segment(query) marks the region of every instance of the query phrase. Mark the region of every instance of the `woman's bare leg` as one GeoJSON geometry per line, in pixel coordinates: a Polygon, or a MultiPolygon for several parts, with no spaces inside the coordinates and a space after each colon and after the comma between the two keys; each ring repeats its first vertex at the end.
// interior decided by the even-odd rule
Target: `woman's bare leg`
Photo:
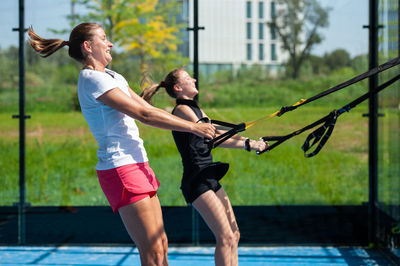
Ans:
{"type": "Polygon", "coordinates": [[[209,227],[213,232],[216,238],[215,261],[215,266],[230,266],[232,261],[232,251],[235,246],[235,236],[232,230],[225,206],[218,197],[215,192],[209,190],[197,198],[193,203],[193,205],[201,215],[209,227]]]}
{"type": "Polygon", "coordinates": [[[240,237],[240,234],[238,226],[236,220],[235,215],[228,196],[224,190],[225,189],[221,188],[216,193],[217,196],[225,207],[225,210],[228,217],[230,226],[232,231],[234,235],[234,245],[232,249],[232,260],[231,265],[233,266],[237,266],[238,264],[238,245],[240,237]]]}
{"type": "Polygon", "coordinates": [[[160,266],[167,265],[166,250],[164,249],[166,237],[162,221],[160,223],[160,216],[161,210],[157,196],[151,197],[153,198],[148,197],[137,202],[119,208],[119,212],[123,222],[130,236],[137,246],[139,250],[141,262],[141,266],[148,266],[152,265],[160,266]]]}
{"type": "Polygon", "coordinates": [[[161,206],[157,195],[156,195],[153,197],[158,199],[153,201],[153,202],[156,218],[157,224],[158,222],[158,227],[163,228],[163,232],[161,236],[163,248],[164,250],[164,260],[163,265],[166,266],[168,265],[168,241],[167,236],[164,230],[163,218],[162,213],[161,206]]]}

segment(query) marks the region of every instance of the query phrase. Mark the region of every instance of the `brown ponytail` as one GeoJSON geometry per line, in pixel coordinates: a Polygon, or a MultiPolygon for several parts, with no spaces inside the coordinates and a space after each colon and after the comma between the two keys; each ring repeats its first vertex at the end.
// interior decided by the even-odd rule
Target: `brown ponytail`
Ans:
{"type": "Polygon", "coordinates": [[[64,40],[58,39],[45,39],[37,35],[34,31],[32,27],[29,27],[28,32],[28,34],[30,38],[30,43],[34,50],[39,53],[42,57],[47,57],[66,45],[68,44],[64,40]]]}
{"type": "Polygon", "coordinates": [[[156,94],[161,86],[159,85],[161,84],[153,84],[143,89],[143,90],[140,94],[141,97],[146,101],[151,104],[152,104],[151,98],[156,94]]]}
{"type": "Polygon", "coordinates": [[[28,34],[30,38],[30,43],[34,50],[39,53],[43,57],[49,56],[61,48],[67,45],[69,48],[68,52],[71,57],[80,62],[84,62],[85,56],[81,51],[81,47],[84,41],[92,40],[94,34],[94,30],[102,27],[95,23],[81,23],[72,30],[68,42],[60,39],[45,39],[39,36],[34,32],[32,26],[28,30],[28,34]]]}
{"type": "MultiPolygon", "coordinates": [[[[151,85],[145,88],[140,94],[141,97],[145,100],[151,104],[151,99],[158,91],[161,87],[165,88],[170,97],[175,98],[176,98],[176,95],[174,89],[174,85],[178,84],[179,75],[178,75],[180,71],[183,71],[183,68],[179,68],[170,72],[163,81],[160,82],[160,84],[152,84],[152,82],[150,82],[151,85]]],[[[147,77],[143,78],[147,80],[147,77]]]]}

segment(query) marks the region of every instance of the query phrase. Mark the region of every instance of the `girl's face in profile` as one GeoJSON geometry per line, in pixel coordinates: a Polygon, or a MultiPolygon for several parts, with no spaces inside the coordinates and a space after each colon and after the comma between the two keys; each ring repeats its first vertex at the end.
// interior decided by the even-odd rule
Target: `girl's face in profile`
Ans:
{"type": "Polygon", "coordinates": [[[196,80],[189,75],[186,71],[183,70],[179,72],[178,84],[177,82],[176,86],[180,89],[180,93],[183,98],[187,98],[192,99],[198,94],[198,91],[196,87],[196,80]]]}

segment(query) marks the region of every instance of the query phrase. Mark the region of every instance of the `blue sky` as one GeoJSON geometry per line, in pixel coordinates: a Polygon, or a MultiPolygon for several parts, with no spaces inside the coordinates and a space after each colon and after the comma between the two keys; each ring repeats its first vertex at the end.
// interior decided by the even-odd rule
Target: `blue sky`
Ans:
{"type": "Polygon", "coordinates": [[[320,55],[326,52],[330,52],[335,49],[342,48],[346,49],[352,56],[368,52],[368,30],[363,28],[364,25],[368,25],[368,0],[318,0],[323,7],[331,7],[332,9],[329,16],[329,27],[325,28],[320,31],[325,38],[321,44],[317,46],[313,53],[320,55]]]}
{"type": "MultiPolygon", "coordinates": [[[[328,6],[332,8],[330,15],[330,24],[328,28],[321,29],[320,32],[324,37],[324,41],[313,49],[313,54],[322,55],[327,52],[340,48],[347,50],[353,56],[368,52],[368,30],[361,27],[368,24],[368,0],[318,0],[324,8],[328,6]]],[[[51,33],[47,32],[47,28],[60,29],[65,29],[68,25],[65,17],[70,13],[70,0],[25,0],[25,26],[33,25],[36,31],[44,36],[53,37],[51,33]]],[[[12,28],[18,27],[18,0],[1,0],[0,17],[0,30],[1,34],[0,45],[1,48],[6,48],[12,45],[18,46],[18,33],[12,31],[12,28]]],[[[68,36],[59,36],[67,40],[68,36]]]]}

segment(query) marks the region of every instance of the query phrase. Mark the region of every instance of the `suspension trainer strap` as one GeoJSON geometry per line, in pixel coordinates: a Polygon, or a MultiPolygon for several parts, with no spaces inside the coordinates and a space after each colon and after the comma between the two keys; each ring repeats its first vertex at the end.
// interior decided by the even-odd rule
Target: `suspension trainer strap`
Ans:
{"type": "Polygon", "coordinates": [[[396,76],[384,83],[379,86],[374,91],[366,93],[353,101],[339,109],[339,115],[343,113],[344,112],[348,112],[348,111],[367,99],[372,95],[379,93],[381,91],[394,83],[398,80],[400,79],[400,74],[399,74],[396,76]]]}
{"type": "MultiPolygon", "coordinates": [[[[324,125],[317,129],[308,136],[305,141],[302,147],[305,157],[309,158],[315,156],[322,148],[328,140],[332,133],[337,119],[343,112],[349,112],[353,108],[370,97],[371,93],[370,92],[368,92],[336,111],[336,110],[332,112],[332,118],[325,123],[324,125]],[[307,153],[308,150],[318,142],[320,142],[316,148],[313,152],[307,153]],[[310,146],[310,140],[314,139],[313,143],[310,146]]],[[[375,90],[372,93],[376,94],[385,88],[389,86],[399,79],[400,79],[400,74],[390,80],[381,85],[375,90]]]]}
{"type": "Polygon", "coordinates": [[[214,148],[218,146],[226,140],[230,138],[234,135],[245,130],[245,124],[243,123],[237,124],[233,124],[217,120],[211,120],[211,123],[214,124],[221,125],[226,127],[230,127],[233,129],[231,129],[223,134],[222,134],[217,137],[213,139],[211,143],[213,143],[212,148],[214,148]]]}
{"type": "Polygon", "coordinates": [[[257,151],[256,154],[259,155],[266,152],[271,150],[287,140],[304,132],[316,126],[325,122],[330,118],[331,114],[329,114],[324,117],[305,127],[291,133],[287,135],[281,136],[275,136],[271,137],[267,136],[260,138],[264,141],[277,141],[271,145],[268,146],[265,150],[261,151],[257,151]]]}
{"type": "Polygon", "coordinates": [[[246,128],[245,123],[235,124],[230,123],[217,120],[211,120],[211,124],[220,125],[226,128],[231,128],[231,129],[224,133],[210,140],[208,139],[203,140],[208,147],[208,149],[204,155],[208,155],[211,151],[214,148],[218,146],[228,139],[232,137],[234,135],[245,130],[246,128]]]}
{"type": "MultiPolygon", "coordinates": [[[[311,157],[317,154],[322,148],[330,137],[337,119],[343,112],[348,112],[357,105],[369,98],[372,94],[376,94],[396,81],[400,79],[400,74],[381,85],[375,90],[373,92],[369,92],[354,100],[337,111],[333,111],[328,115],[313,123],[303,128],[285,136],[272,136],[261,137],[265,141],[277,141],[264,150],[255,152],[261,154],[270,150],[291,138],[322,123],[326,124],[315,131],[315,137],[308,137],[302,148],[303,148],[306,157],[311,157]],[[314,152],[307,154],[306,153],[310,148],[320,141],[321,140],[314,152]],[[313,143],[309,145],[310,139],[314,139],[313,143]]],[[[350,85],[372,75],[390,68],[400,63],[400,57],[399,57],[374,69],[337,86],[334,87],[329,90],[307,100],[303,100],[291,106],[283,107],[279,113],[275,112],[273,115],[281,116],[285,112],[293,110],[302,105],[322,97],[335,91],[350,85]]],[[[245,130],[260,120],[261,119],[248,123],[234,124],[217,120],[211,120],[212,124],[220,125],[226,128],[230,128],[228,131],[211,140],[204,140],[208,147],[207,153],[234,135],[245,130]]],[[[204,121],[202,117],[199,121],[209,122],[209,120],[204,121]]]]}
{"type": "Polygon", "coordinates": [[[367,78],[384,71],[393,67],[400,64],[400,57],[396,58],[370,70],[355,77],[318,94],[298,104],[293,106],[286,106],[282,107],[278,115],[279,116],[280,116],[289,111],[295,110],[297,108],[320,98],[349,86],[362,80],[367,78]]]}
{"type": "Polygon", "coordinates": [[[337,111],[333,111],[331,114],[330,118],[325,122],[325,124],[317,129],[308,136],[302,147],[302,149],[304,152],[305,157],[311,157],[317,154],[322,148],[328,140],[332,133],[338,116],[339,116],[337,111]],[[317,143],[318,143],[318,145],[315,150],[307,154],[307,151],[317,143]],[[311,145],[310,144],[310,143],[312,139],[314,139],[311,145]]]}
{"type": "MultiPolygon", "coordinates": [[[[349,112],[353,108],[370,97],[371,96],[371,92],[368,92],[363,95],[348,104],[337,110],[332,111],[330,114],[311,124],[303,128],[285,136],[281,136],[265,137],[261,138],[265,141],[271,140],[276,142],[263,151],[257,152],[257,154],[261,154],[272,149],[287,140],[322,123],[325,124],[311,133],[306,139],[302,147],[304,153],[307,158],[315,156],[322,148],[326,143],[331,135],[338,117],[345,112],[349,112]],[[319,142],[319,144],[313,152],[307,153],[309,149],[319,142]],[[313,140],[312,144],[309,143],[313,140]]],[[[376,94],[387,87],[391,85],[395,82],[400,79],[400,73],[398,75],[381,85],[377,89],[372,92],[372,95],[376,94]]]]}

